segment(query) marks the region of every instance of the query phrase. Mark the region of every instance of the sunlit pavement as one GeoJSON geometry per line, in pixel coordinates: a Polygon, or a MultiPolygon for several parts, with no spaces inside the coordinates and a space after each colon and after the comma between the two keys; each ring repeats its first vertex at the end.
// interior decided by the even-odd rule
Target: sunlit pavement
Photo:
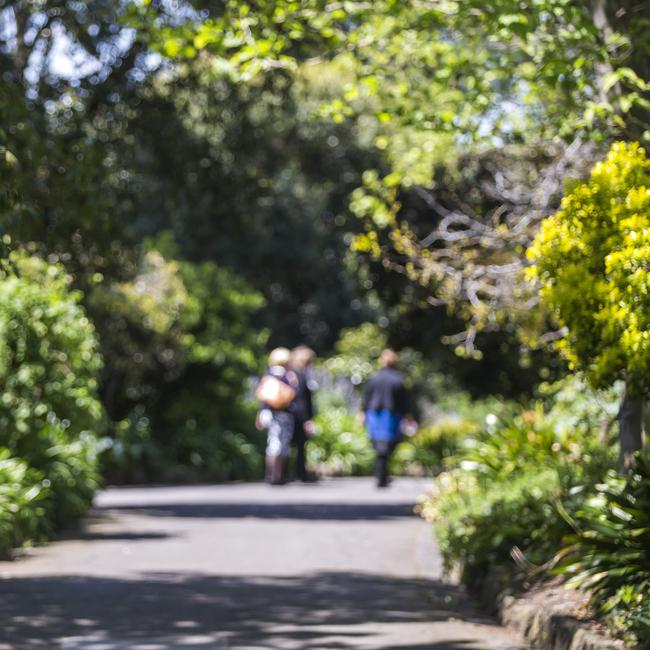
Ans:
{"type": "Polygon", "coordinates": [[[174,648],[289,649],[515,650],[525,647],[515,637],[469,606],[461,590],[445,583],[429,525],[412,515],[412,505],[428,484],[422,479],[397,479],[388,490],[376,490],[369,479],[336,479],[308,485],[296,484],[273,488],[262,484],[237,484],[213,486],[110,489],[97,496],[95,511],[82,530],[46,547],[29,550],[17,561],[0,563],[0,646],[1,650],[35,648],[75,650],[167,650],[174,648]]]}

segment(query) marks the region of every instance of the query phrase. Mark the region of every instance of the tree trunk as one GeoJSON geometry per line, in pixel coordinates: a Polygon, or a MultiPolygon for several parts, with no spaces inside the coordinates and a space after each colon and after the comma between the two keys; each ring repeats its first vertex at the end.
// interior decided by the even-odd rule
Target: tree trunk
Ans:
{"type": "Polygon", "coordinates": [[[29,10],[22,8],[18,5],[13,7],[16,34],[15,38],[16,44],[13,56],[14,62],[14,74],[16,81],[23,83],[25,70],[27,66],[29,57],[29,49],[25,41],[26,32],[30,15],[29,10]]]}
{"type": "MultiPolygon", "coordinates": [[[[591,14],[594,25],[600,32],[603,44],[605,44],[613,34],[613,30],[609,22],[606,8],[607,0],[592,0],[591,5],[591,14]]],[[[608,94],[603,87],[603,80],[608,74],[612,72],[612,67],[606,59],[597,64],[598,88],[599,97],[601,102],[608,102],[608,94]]],[[[618,93],[618,83],[614,87],[618,93]]]]}
{"type": "Polygon", "coordinates": [[[629,397],[626,393],[623,397],[618,415],[619,423],[619,435],[620,445],[619,464],[621,472],[627,472],[634,466],[634,453],[643,448],[643,425],[644,407],[643,400],[629,397]]]}

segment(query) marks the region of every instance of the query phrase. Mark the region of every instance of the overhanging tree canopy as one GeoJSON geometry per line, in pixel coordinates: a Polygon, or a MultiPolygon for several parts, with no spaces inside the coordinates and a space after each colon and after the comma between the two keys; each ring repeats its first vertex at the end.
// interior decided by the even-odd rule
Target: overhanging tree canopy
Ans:
{"type": "Polygon", "coordinates": [[[215,57],[225,74],[241,80],[278,68],[294,71],[331,60],[350,77],[344,92],[322,107],[321,113],[339,121],[361,112],[376,123],[375,145],[383,154],[383,164],[365,174],[363,185],[353,195],[352,208],[364,223],[366,233],[356,239],[356,249],[372,256],[428,288],[433,304],[447,304],[469,322],[469,333],[459,338],[471,353],[475,334],[482,329],[498,328],[515,313],[528,313],[534,296],[522,290],[523,253],[544,217],[556,209],[564,175],[584,176],[595,154],[592,142],[612,137],[649,138],[647,25],[636,2],[541,0],[531,3],[502,0],[492,3],[464,0],[445,2],[296,2],[286,1],[226,2],[207,9],[188,2],[181,18],[162,2],[134,6],[128,19],[145,43],[171,58],[215,57]],[[454,167],[461,153],[490,160],[490,149],[506,147],[512,164],[486,165],[485,190],[496,199],[486,212],[469,201],[441,201],[434,171],[437,166],[454,167]],[[431,216],[428,231],[413,227],[403,209],[405,198],[417,192],[431,216]]]}

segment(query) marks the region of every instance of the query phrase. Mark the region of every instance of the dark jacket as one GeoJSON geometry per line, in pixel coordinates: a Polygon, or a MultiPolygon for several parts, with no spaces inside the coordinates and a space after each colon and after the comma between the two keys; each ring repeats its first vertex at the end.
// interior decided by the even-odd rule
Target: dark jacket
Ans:
{"type": "Polygon", "coordinates": [[[364,395],[363,406],[364,411],[373,410],[379,411],[386,410],[402,416],[406,415],[409,411],[409,405],[408,392],[405,386],[403,375],[399,372],[391,368],[383,368],[371,376],[367,382],[364,395]]]}
{"type": "Polygon", "coordinates": [[[296,393],[294,400],[288,409],[294,416],[296,422],[302,424],[310,420],[314,417],[314,409],[313,405],[312,392],[308,384],[308,378],[304,372],[294,371],[297,378],[296,393]]]}

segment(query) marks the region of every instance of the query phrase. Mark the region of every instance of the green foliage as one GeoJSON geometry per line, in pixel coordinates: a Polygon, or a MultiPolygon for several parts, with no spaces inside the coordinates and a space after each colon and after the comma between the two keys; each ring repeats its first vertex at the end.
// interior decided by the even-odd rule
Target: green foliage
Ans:
{"type": "Polygon", "coordinates": [[[500,419],[495,416],[487,417],[483,436],[467,440],[463,452],[455,462],[462,463],[469,468],[481,479],[489,483],[502,480],[527,471],[532,466],[541,467],[545,465],[556,466],[567,459],[575,461],[581,459],[582,450],[580,449],[578,432],[573,430],[561,431],[550,418],[545,418],[542,409],[523,411],[513,417],[500,419]]]}
{"type": "Polygon", "coordinates": [[[97,396],[97,376],[102,366],[94,329],[80,304],[81,294],[70,290],[70,280],[61,266],[49,264],[40,258],[15,250],[10,255],[0,280],[0,437],[0,468],[2,490],[0,544],[3,551],[15,545],[39,539],[82,515],[90,503],[98,482],[96,455],[97,437],[103,429],[103,410],[97,396]]]}
{"type": "MultiPolygon", "coordinates": [[[[105,472],[110,480],[180,479],[201,478],[220,479],[250,477],[259,472],[259,442],[253,430],[254,418],[246,398],[248,378],[259,370],[267,334],[253,329],[252,320],[263,303],[261,296],[251,290],[242,279],[210,262],[196,264],[167,258],[158,250],[152,248],[144,254],[139,272],[132,280],[97,287],[89,299],[98,323],[106,360],[103,395],[112,419],[116,422],[114,436],[107,440],[102,456],[105,472]]],[[[157,244],[170,255],[174,253],[173,243],[162,238],[157,244]]]]}
{"type": "MultiPolygon", "coordinates": [[[[591,426],[601,418],[589,416],[585,421],[577,422],[572,414],[567,414],[560,398],[557,411],[551,403],[546,413],[539,403],[534,410],[525,410],[513,415],[488,415],[481,434],[465,439],[460,451],[447,461],[448,470],[435,479],[432,494],[424,507],[424,513],[435,523],[444,557],[448,565],[460,563],[466,583],[479,584],[493,567],[511,565],[510,554],[515,547],[532,563],[543,564],[557,551],[564,535],[571,531],[568,524],[559,514],[558,507],[564,512],[576,512],[585,494],[614,463],[611,452],[599,442],[597,433],[591,426]]],[[[588,412],[596,412],[599,403],[595,400],[588,412]]]]}
{"type": "MultiPolygon", "coordinates": [[[[173,480],[195,480],[203,478],[220,481],[233,480],[249,480],[258,479],[263,476],[263,462],[265,442],[264,435],[249,433],[245,434],[216,428],[212,430],[192,431],[185,431],[183,437],[175,437],[172,449],[165,448],[165,452],[175,460],[175,467],[170,469],[163,475],[173,480]]],[[[251,412],[251,421],[255,417],[251,412]]]]}
{"type": "Polygon", "coordinates": [[[339,339],[334,346],[335,354],[331,356],[325,361],[324,365],[328,372],[335,375],[348,377],[354,385],[359,385],[365,382],[376,369],[376,362],[383,349],[387,347],[387,334],[377,324],[366,322],[355,328],[348,328],[341,331],[339,339]]]}
{"type": "MultiPolygon", "coordinates": [[[[399,364],[411,393],[412,410],[423,424],[415,436],[405,438],[396,450],[392,463],[394,473],[434,474],[440,470],[446,457],[456,454],[462,441],[476,433],[487,413],[509,413],[514,406],[496,397],[483,400],[472,400],[469,395],[458,390],[451,379],[442,373],[438,362],[429,360],[422,353],[407,347],[399,351],[399,364]]],[[[359,468],[370,469],[371,451],[363,427],[356,422],[354,417],[361,407],[360,387],[377,368],[377,360],[381,352],[388,344],[388,333],[375,323],[365,323],[358,327],[345,329],[335,347],[335,354],[324,360],[320,367],[321,388],[318,392],[319,414],[316,421],[322,422],[322,434],[310,443],[315,462],[327,465],[331,456],[337,454],[342,457],[358,448],[362,458],[359,468]]],[[[337,460],[334,464],[339,472],[354,466],[354,462],[337,460]]]]}
{"type": "Polygon", "coordinates": [[[560,345],[573,366],[585,370],[590,381],[597,387],[605,387],[624,377],[632,395],[646,395],[650,389],[650,309],[648,265],[650,258],[650,165],[643,148],[635,143],[615,143],[605,160],[594,167],[589,181],[575,186],[565,195],[560,212],[546,220],[528,254],[534,265],[530,275],[540,281],[542,297],[569,333],[560,345]]]}
{"type": "Polygon", "coordinates": [[[442,553],[448,566],[458,563],[462,569],[462,580],[473,587],[482,584],[490,571],[510,563],[510,552],[515,546],[523,550],[531,561],[542,562],[554,552],[559,541],[569,528],[556,513],[553,503],[562,495],[557,474],[553,469],[541,469],[512,477],[506,482],[497,482],[488,485],[484,482],[474,482],[465,469],[441,475],[433,498],[441,501],[438,507],[424,509],[425,515],[437,522],[436,527],[442,553]]]}
{"type": "Polygon", "coordinates": [[[574,149],[586,140],[604,142],[614,136],[644,140],[650,137],[650,104],[648,100],[648,47],[648,26],[630,2],[572,3],[561,0],[541,0],[528,7],[505,0],[489,3],[465,0],[437,4],[387,1],[344,3],[333,10],[326,2],[224,2],[207,10],[199,20],[192,12],[181,22],[153,4],[134,12],[129,21],[151,47],[176,62],[194,61],[200,53],[231,80],[243,85],[277,77],[310,76],[310,69],[340,71],[336,90],[323,94],[324,104],[315,113],[337,124],[354,122],[375,151],[350,194],[350,211],[360,219],[351,242],[360,259],[381,264],[427,290],[433,304],[446,306],[468,324],[469,337],[454,341],[459,352],[469,357],[480,357],[474,338],[483,331],[507,331],[512,322],[539,325],[539,315],[532,314],[523,276],[525,250],[543,215],[555,208],[558,171],[581,174],[584,160],[593,157],[593,148],[575,157],[574,149]],[[457,180],[469,170],[471,191],[464,195],[457,180]],[[494,190],[486,187],[485,172],[496,179],[494,190]],[[472,161],[486,162],[477,173],[472,161]],[[560,141],[575,141],[570,149],[560,141]]]}
{"type": "Polygon", "coordinates": [[[0,380],[2,387],[0,398],[0,444],[11,447],[17,455],[28,457],[34,441],[49,424],[64,429],[69,439],[75,439],[85,431],[100,432],[103,412],[97,397],[97,375],[101,366],[94,329],[80,304],[81,294],[70,291],[69,280],[62,268],[21,252],[14,252],[10,255],[8,269],[0,280],[0,380]]]}
{"type": "MultiPolygon", "coordinates": [[[[341,331],[340,337],[334,346],[335,352],[323,362],[322,366],[332,377],[347,378],[355,388],[363,386],[371,374],[378,370],[377,362],[382,350],[390,345],[389,330],[374,323],[366,322],[355,328],[347,328],[341,331]]],[[[453,378],[446,375],[440,369],[441,365],[438,360],[429,358],[419,351],[409,347],[400,347],[398,369],[403,373],[406,385],[411,393],[411,407],[416,416],[431,419],[432,413],[436,408],[435,401],[448,395],[459,396],[453,378]]]]}
{"type": "Polygon", "coordinates": [[[642,645],[650,639],[648,552],[648,507],[650,479],[648,458],[640,455],[637,467],[627,479],[612,471],[615,459],[601,441],[603,424],[614,415],[621,390],[620,386],[598,395],[579,377],[569,377],[563,382],[543,387],[546,411],[538,404],[534,410],[522,411],[514,416],[488,416],[481,434],[467,439],[458,453],[448,461],[448,470],[436,477],[431,495],[423,505],[423,512],[435,525],[447,565],[460,564],[465,582],[479,585],[496,566],[515,570],[510,557],[514,552],[522,568],[541,576],[543,568],[564,557],[557,571],[570,578],[568,584],[588,590],[593,603],[618,634],[642,645]]]}
{"type": "Polygon", "coordinates": [[[588,591],[592,602],[601,614],[605,614],[616,629],[632,633],[641,648],[650,643],[650,460],[641,454],[632,473],[626,479],[611,471],[604,482],[596,486],[594,495],[587,499],[570,520],[575,532],[565,538],[569,544],[562,552],[566,557],[558,568],[558,572],[570,578],[568,584],[588,591]]]}
{"type": "Polygon", "coordinates": [[[360,402],[359,387],[375,369],[378,356],[386,345],[386,333],[374,323],[364,323],[358,327],[343,329],[335,346],[335,354],[324,360],[317,369],[319,387],[316,393],[316,434],[306,445],[308,465],[325,474],[342,475],[360,475],[372,473],[374,454],[366,429],[359,420],[360,402]]]}
{"type": "MultiPolygon", "coordinates": [[[[438,5],[386,2],[346,2],[332,11],[326,2],[224,2],[198,24],[191,19],[179,25],[156,6],[148,5],[132,13],[131,22],[156,49],[170,58],[193,58],[204,49],[219,59],[223,70],[242,81],[278,67],[292,71],[304,60],[317,55],[327,55],[353,62],[358,79],[329,109],[332,118],[342,120],[353,111],[359,96],[370,95],[379,98],[375,116],[379,123],[408,125],[423,131],[480,133],[483,117],[489,115],[497,128],[523,133],[538,110],[545,110],[555,128],[593,127],[596,119],[620,124],[633,107],[642,107],[646,81],[625,65],[627,57],[618,55],[622,46],[629,43],[629,32],[638,29],[648,33],[624,9],[611,26],[602,22],[615,14],[615,6],[608,6],[599,18],[587,3],[567,3],[560,0],[549,0],[518,8],[507,0],[492,3],[488,10],[480,0],[461,0],[438,5]],[[601,68],[610,69],[610,74],[601,79],[601,68]],[[602,91],[594,101],[594,86],[602,91]]],[[[632,57],[632,66],[642,62],[632,57]]]]}
{"type": "Polygon", "coordinates": [[[323,84],[319,71],[331,82],[330,90],[342,88],[345,82],[325,65],[292,76],[280,71],[237,84],[228,78],[213,58],[202,59],[150,77],[140,92],[134,119],[128,124],[129,134],[141,145],[139,156],[131,157],[129,150],[116,153],[140,180],[138,195],[130,197],[140,217],[135,225],[136,234],[149,235],[161,228],[172,229],[180,251],[176,256],[195,262],[212,260],[241,277],[266,299],[255,321],[270,331],[270,345],[294,345],[302,341],[320,352],[328,352],[342,327],[355,325],[371,314],[347,257],[346,233],[357,225],[346,213],[347,196],[365,168],[377,155],[355,122],[338,125],[314,118],[323,84]]]}
{"type": "Polygon", "coordinates": [[[52,427],[41,440],[41,449],[37,458],[35,451],[31,456],[30,462],[42,471],[49,488],[49,496],[47,502],[48,516],[51,522],[52,530],[58,529],[75,521],[85,514],[100,483],[97,458],[98,444],[96,437],[89,433],[82,433],[79,438],[72,440],[62,431],[52,427]]]}
{"type": "Polygon", "coordinates": [[[342,475],[365,475],[372,471],[374,453],[365,428],[358,419],[358,398],[353,387],[346,378],[322,373],[318,375],[319,387],[316,393],[316,415],[314,419],[316,427],[316,433],[308,442],[306,449],[308,465],[323,474],[342,475]]]}
{"type": "Polygon", "coordinates": [[[481,398],[473,398],[467,392],[451,391],[447,393],[442,393],[437,403],[442,413],[452,417],[459,417],[476,425],[483,431],[486,421],[492,420],[495,416],[499,419],[507,419],[521,411],[521,404],[512,400],[506,400],[498,395],[488,395],[481,398]]]}
{"type": "MultiPolygon", "coordinates": [[[[116,424],[114,437],[105,440],[105,447],[101,456],[102,473],[116,483],[143,483],[154,479],[169,482],[191,482],[199,480],[221,481],[259,479],[263,474],[264,436],[258,432],[245,434],[224,430],[215,424],[212,428],[199,428],[190,422],[181,430],[181,435],[155,436],[151,429],[151,420],[145,415],[143,407],[136,407],[127,418],[116,424]]],[[[250,422],[254,421],[254,411],[249,412],[250,422]]]]}
{"type": "Polygon", "coordinates": [[[392,460],[394,472],[410,474],[436,474],[442,469],[446,459],[457,454],[466,438],[471,437],[478,433],[479,426],[470,420],[459,418],[446,417],[437,420],[432,424],[420,428],[413,436],[405,438],[398,447],[392,460]]]}
{"type": "Polygon", "coordinates": [[[153,439],[150,426],[150,419],[146,416],[142,407],[135,407],[127,417],[115,423],[111,437],[105,439],[102,444],[100,456],[102,475],[112,482],[121,483],[138,483],[145,482],[149,476],[154,476],[161,473],[161,468],[167,469],[166,460],[161,448],[153,439]]]}
{"type": "Polygon", "coordinates": [[[10,449],[0,447],[0,557],[5,557],[11,549],[30,541],[42,539],[49,529],[44,501],[49,496],[49,490],[42,473],[32,468],[23,460],[12,457],[10,449]]]}
{"type": "Polygon", "coordinates": [[[317,428],[317,433],[307,446],[307,461],[309,465],[322,473],[338,475],[362,475],[371,473],[374,459],[374,453],[367,434],[364,428],[349,411],[345,406],[338,406],[332,405],[326,408],[322,408],[314,420],[317,428]]]}
{"type": "Polygon", "coordinates": [[[543,383],[538,386],[537,393],[547,412],[547,417],[552,418],[559,430],[564,432],[575,431],[586,440],[597,432],[602,443],[610,442],[608,436],[617,417],[624,388],[623,382],[619,382],[602,390],[595,390],[582,373],[570,375],[553,383],[543,383]]]}

